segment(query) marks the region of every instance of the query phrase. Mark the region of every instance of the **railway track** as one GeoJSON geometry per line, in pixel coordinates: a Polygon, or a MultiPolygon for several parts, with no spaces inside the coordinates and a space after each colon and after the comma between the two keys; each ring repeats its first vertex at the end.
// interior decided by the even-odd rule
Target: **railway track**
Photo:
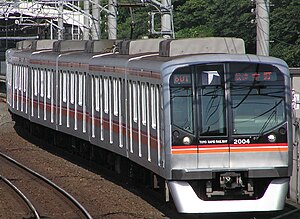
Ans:
{"type": "Polygon", "coordinates": [[[283,211],[283,212],[276,216],[271,218],[272,219],[299,219],[300,217],[300,210],[299,206],[294,207],[296,206],[290,205],[288,204],[283,211]]]}
{"type": "Polygon", "coordinates": [[[12,216],[9,218],[22,218],[30,216],[30,218],[74,218],[91,219],[92,217],[82,205],[73,197],[61,188],[43,176],[28,168],[4,154],[0,152],[0,162],[1,182],[6,184],[6,191],[3,185],[1,189],[7,192],[16,192],[10,195],[15,198],[9,200],[16,200],[16,194],[20,197],[22,197],[23,203],[22,205],[19,200],[17,205],[10,203],[6,203],[8,210],[12,205],[16,208],[13,212],[17,212],[17,214],[24,214],[23,217],[17,217],[17,215],[12,216]],[[8,189],[8,186],[14,190],[8,189]],[[24,210],[17,209],[21,207],[24,210]]]}
{"type": "Polygon", "coordinates": [[[16,198],[16,201],[12,204],[16,204],[19,206],[15,207],[17,206],[14,207],[19,209],[20,210],[14,212],[15,215],[26,215],[26,218],[35,218],[39,219],[40,217],[36,209],[29,199],[9,180],[6,178],[2,176],[0,176],[1,182],[0,187],[5,189],[3,193],[2,191],[2,195],[8,196],[6,195],[11,195],[13,196],[8,199],[15,200],[16,198]],[[22,201],[22,204],[19,203],[19,197],[22,201]],[[7,191],[8,191],[8,193],[4,192],[7,191]],[[12,190],[12,194],[11,192],[12,190]]]}

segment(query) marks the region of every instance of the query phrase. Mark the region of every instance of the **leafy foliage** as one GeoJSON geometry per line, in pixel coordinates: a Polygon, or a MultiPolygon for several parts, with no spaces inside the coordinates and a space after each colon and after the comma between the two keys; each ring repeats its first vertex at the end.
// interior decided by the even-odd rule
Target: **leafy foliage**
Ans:
{"type": "MultiPolygon", "coordinates": [[[[256,17],[251,12],[251,8],[255,7],[250,0],[172,0],[174,19],[175,38],[183,38],[217,36],[244,38],[247,53],[256,53],[256,25],[250,22],[256,17]]],[[[270,10],[270,55],[284,59],[289,65],[295,67],[300,65],[300,21],[299,17],[300,13],[300,0],[272,0],[270,10]]],[[[137,39],[149,34],[149,17],[148,12],[156,9],[149,7],[135,8],[131,11],[127,8],[120,8],[118,18],[118,34],[119,38],[128,38],[137,39]]]]}
{"type": "Polygon", "coordinates": [[[289,65],[295,67],[300,66],[300,21],[299,17],[300,13],[300,2],[297,0],[284,0],[286,1],[278,0],[274,0],[273,5],[275,5],[271,8],[270,25],[270,41],[271,39],[270,48],[270,54],[277,57],[284,59],[289,65]]]}
{"type": "Polygon", "coordinates": [[[178,0],[173,0],[174,8],[174,20],[176,35],[177,38],[190,37],[220,36],[227,37],[235,37],[244,38],[248,52],[253,53],[255,52],[255,26],[251,22],[252,17],[251,10],[251,4],[250,0],[203,0],[187,0],[182,5],[178,4],[178,0]]]}

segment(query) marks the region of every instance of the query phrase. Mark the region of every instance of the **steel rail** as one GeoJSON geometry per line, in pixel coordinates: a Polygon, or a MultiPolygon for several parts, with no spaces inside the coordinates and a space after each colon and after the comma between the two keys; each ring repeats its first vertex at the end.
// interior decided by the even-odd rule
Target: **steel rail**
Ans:
{"type": "Polygon", "coordinates": [[[295,213],[295,212],[300,211],[300,208],[297,208],[293,210],[278,216],[271,218],[274,219],[281,219],[285,217],[295,213]]]}
{"type": "Polygon", "coordinates": [[[1,180],[3,181],[13,189],[25,202],[30,209],[34,214],[36,219],[40,219],[40,218],[39,214],[34,206],[30,201],[16,186],[10,181],[6,178],[1,175],[0,176],[1,180]]]}
{"type": "Polygon", "coordinates": [[[29,172],[35,176],[41,179],[56,189],[62,194],[70,200],[83,214],[87,219],[93,219],[91,215],[88,212],[76,199],[63,189],[61,188],[53,182],[48,179],[45,177],[27,167],[17,161],[6,155],[0,152],[0,156],[1,156],[6,159],[15,164],[21,168],[29,172]]]}

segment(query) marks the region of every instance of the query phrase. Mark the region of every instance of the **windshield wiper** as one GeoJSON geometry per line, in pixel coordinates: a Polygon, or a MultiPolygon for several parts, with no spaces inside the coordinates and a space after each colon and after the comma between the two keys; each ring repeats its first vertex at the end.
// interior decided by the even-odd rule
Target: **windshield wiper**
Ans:
{"type": "Polygon", "coordinates": [[[276,105],[262,114],[256,117],[257,118],[263,115],[264,115],[269,112],[272,111],[272,112],[267,119],[263,125],[259,132],[260,137],[261,136],[263,132],[267,127],[271,121],[274,116],[276,116],[277,112],[277,107],[280,103],[281,105],[282,100],[279,101],[279,102],[275,104],[276,105]]]}

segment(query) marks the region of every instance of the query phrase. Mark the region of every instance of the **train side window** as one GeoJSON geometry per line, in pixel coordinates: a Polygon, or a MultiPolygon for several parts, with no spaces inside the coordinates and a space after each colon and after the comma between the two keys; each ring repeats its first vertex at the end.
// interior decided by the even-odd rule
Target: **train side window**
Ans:
{"type": "Polygon", "coordinates": [[[90,96],[91,94],[91,122],[92,128],[91,130],[92,138],[95,138],[95,100],[97,96],[96,92],[95,91],[95,77],[94,75],[90,75],[90,80],[91,92],[90,96]]]}
{"type": "Polygon", "coordinates": [[[150,87],[151,91],[151,120],[152,128],[155,129],[156,129],[156,108],[157,104],[156,93],[155,85],[151,85],[151,89],[150,87]]]}
{"type": "Polygon", "coordinates": [[[100,101],[99,106],[100,104],[99,109],[99,110],[101,113],[100,115],[102,119],[103,105],[103,78],[101,77],[99,77],[99,88],[100,92],[99,103],[100,101]]]}
{"type": "Polygon", "coordinates": [[[22,89],[22,66],[18,66],[19,77],[18,82],[18,88],[20,92],[22,89]]]}
{"type": "Polygon", "coordinates": [[[53,103],[54,95],[54,77],[55,71],[53,68],[51,71],[51,92],[50,97],[51,95],[51,100],[53,103]]]}
{"type": "Polygon", "coordinates": [[[67,102],[67,75],[66,71],[63,71],[62,73],[63,81],[62,85],[63,97],[63,102],[67,102]]]}
{"type": "Polygon", "coordinates": [[[67,85],[66,89],[67,95],[67,101],[69,104],[70,100],[70,92],[71,94],[70,87],[70,71],[67,71],[66,74],[66,79],[67,85]]]}
{"type": "Polygon", "coordinates": [[[11,81],[12,77],[11,79],[12,75],[12,64],[7,63],[7,73],[6,71],[7,77],[7,83],[10,87],[11,83],[11,81]]]}
{"type": "Polygon", "coordinates": [[[20,90],[20,78],[21,72],[20,71],[20,67],[18,64],[17,69],[17,73],[18,71],[17,78],[17,89],[20,90]]]}
{"type": "Polygon", "coordinates": [[[17,64],[15,67],[15,89],[18,89],[19,83],[19,72],[17,64]]]}
{"type": "Polygon", "coordinates": [[[157,85],[156,88],[156,114],[157,128],[159,131],[160,121],[160,114],[161,106],[163,105],[161,95],[161,89],[162,89],[160,85],[157,85]]]}
{"type": "Polygon", "coordinates": [[[111,116],[112,114],[112,79],[110,76],[108,79],[108,105],[109,107],[108,111],[111,116]]]}
{"type": "Polygon", "coordinates": [[[70,100],[71,104],[74,104],[75,98],[75,88],[74,90],[75,84],[75,78],[74,73],[72,70],[70,73],[70,100]]]}
{"type": "Polygon", "coordinates": [[[14,68],[13,72],[14,70],[14,76],[13,74],[14,78],[13,76],[14,80],[14,89],[17,89],[17,72],[16,65],[13,65],[13,70],[14,68]]]}
{"type": "Polygon", "coordinates": [[[100,107],[100,99],[99,94],[100,96],[99,87],[99,79],[100,78],[96,77],[94,79],[95,82],[94,83],[96,96],[95,94],[95,107],[96,111],[98,111],[99,113],[100,107]]]}
{"type": "Polygon", "coordinates": [[[34,95],[37,96],[38,94],[38,69],[34,68],[36,69],[33,69],[34,73],[34,95]]]}
{"type": "Polygon", "coordinates": [[[104,78],[104,112],[107,113],[108,113],[109,101],[109,82],[108,78],[104,78]]]}
{"type": "Polygon", "coordinates": [[[50,99],[51,97],[51,82],[52,84],[51,77],[51,72],[52,74],[51,70],[47,69],[46,72],[47,70],[47,90],[46,88],[47,92],[47,98],[50,99]]]}
{"type": "Polygon", "coordinates": [[[23,91],[26,92],[27,90],[28,75],[28,67],[24,67],[24,71],[23,75],[24,73],[23,87],[23,91]]]}
{"type": "Polygon", "coordinates": [[[114,106],[114,115],[117,116],[118,116],[118,109],[119,97],[118,99],[119,94],[118,89],[119,91],[119,84],[117,79],[115,77],[113,80],[113,90],[114,106]]]}
{"type": "Polygon", "coordinates": [[[132,117],[132,81],[128,81],[128,87],[127,85],[128,89],[128,103],[129,103],[128,105],[129,113],[130,121],[132,117]]]}
{"type": "Polygon", "coordinates": [[[86,133],[87,123],[86,125],[87,120],[86,109],[86,74],[84,71],[83,76],[83,91],[82,89],[83,93],[82,95],[83,101],[82,103],[83,107],[83,125],[82,123],[83,131],[82,129],[83,133],[86,133]]]}
{"type": "Polygon", "coordinates": [[[25,66],[22,66],[22,91],[25,92],[25,66]]]}
{"type": "Polygon", "coordinates": [[[82,92],[82,98],[83,106],[85,106],[86,102],[86,73],[82,73],[83,79],[82,86],[83,86],[82,90],[83,94],[82,92]]]}
{"type": "Polygon", "coordinates": [[[142,106],[141,105],[142,109],[142,124],[145,125],[146,125],[147,122],[146,121],[147,106],[146,91],[146,87],[145,83],[141,83],[141,100],[142,104],[141,102],[142,106]]]}
{"type": "Polygon", "coordinates": [[[44,79],[45,81],[44,76],[44,69],[41,69],[40,72],[40,96],[43,97],[44,97],[44,79]]]}
{"type": "Polygon", "coordinates": [[[23,87],[24,83],[24,80],[25,82],[24,77],[24,71],[25,67],[23,66],[22,65],[20,69],[21,71],[21,75],[20,79],[21,77],[20,86],[20,91],[23,91],[24,85],[23,87]]]}
{"type": "Polygon", "coordinates": [[[34,69],[32,68],[30,68],[30,78],[31,82],[30,82],[31,96],[32,101],[33,101],[34,89],[34,69]]]}
{"type": "Polygon", "coordinates": [[[19,76],[18,87],[19,91],[22,91],[22,86],[23,76],[22,71],[22,67],[20,64],[19,69],[19,76]]]}
{"type": "Polygon", "coordinates": [[[78,73],[78,103],[81,107],[82,106],[82,102],[83,86],[83,80],[82,76],[83,77],[82,73],[78,73]]]}
{"type": "Polygon", "coordinates": [[[123,147],[124,146],[123,139],[123,134],[122,117],[122,103],[123,103],[122,101],[123,97],[122,99],[122,94],[124,90],[124,88],[125,80],[120,78],[118,81],[118,86],[119,88],[118,93],[118,97],[119,107],[118,112],[120,116],[119,117],[119,147],[123,147]]]}
{"type": "Polygon", "coordinates": [[[18,80],[19,82],[19,74],[18,67],[16,64],[15,69],[15,89],[17,90],[19,85],[18,80]]]}
{"type": "Polygon", "coordinates": [[[137,83],[135,82],[133,82],[132,86],[133,84],[133,121],[137,123],[138,118],[136,117],[138,116],[137,113],[138,115],[137,110],[137,104],[138,98],[137,83]]]}
{"type": "Polygon", "coordinates": [[[44,75],[44,95],[47,96],[47,69],[44,69],[43,73],[44,75]]]}

